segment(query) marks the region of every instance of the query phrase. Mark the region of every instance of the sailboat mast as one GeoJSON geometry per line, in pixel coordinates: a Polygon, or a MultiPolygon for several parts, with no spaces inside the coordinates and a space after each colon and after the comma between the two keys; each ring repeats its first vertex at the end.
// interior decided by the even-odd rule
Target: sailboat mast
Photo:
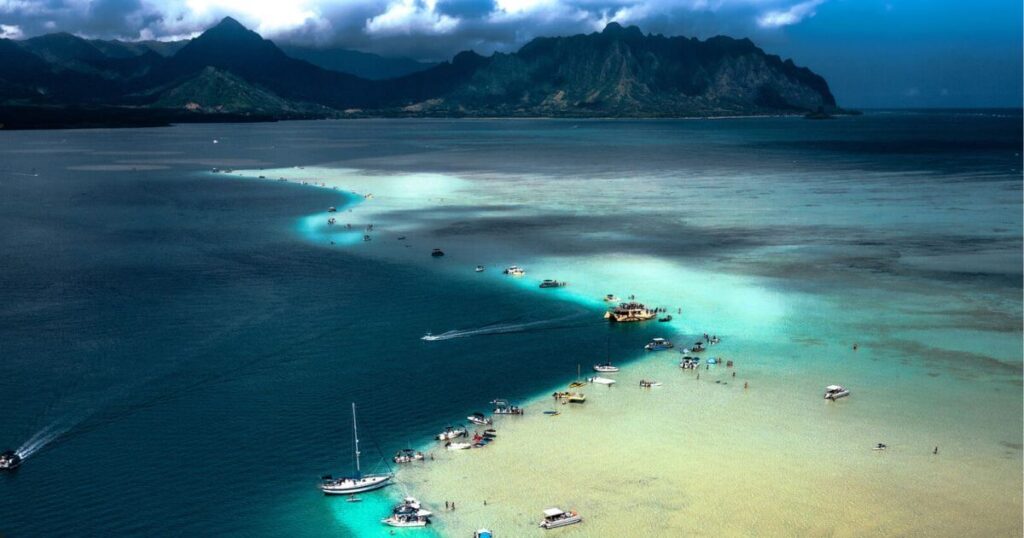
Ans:
{"type": "Polygon", "coordinates": [[[353,431],[355,451],[355,455],[356,471],[358,475],[361,472],[360,465],[360,458],[359,443],[356,420],[356,406],[354,402],[352,403],[353,425],[353,431]]]}

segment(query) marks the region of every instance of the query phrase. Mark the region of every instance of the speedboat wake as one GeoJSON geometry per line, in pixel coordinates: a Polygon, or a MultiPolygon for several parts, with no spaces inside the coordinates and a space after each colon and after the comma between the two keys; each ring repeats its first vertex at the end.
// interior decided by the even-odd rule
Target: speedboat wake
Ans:
{"type": "Polygon", "coordinates": [[[66,433],[74,426],[74,422],[65,422],[57,421],[45,427],[32,436],[15,451],[15,454],[23,460],[28,458],[52,442],[56,440],[66,433]]]}
{"type": "Polygon", "coordinates": [[[576,327],[577,324],[566,325],[565,322],[579,318],[584,314],[580,313],[558,318],[519,323],[498,323],[476,328],[451,330],[438,334],[427,333],[420,339],[426,341],[438,341],[478,336],[537,331],[542,330],[559,329],[576,327]]]}

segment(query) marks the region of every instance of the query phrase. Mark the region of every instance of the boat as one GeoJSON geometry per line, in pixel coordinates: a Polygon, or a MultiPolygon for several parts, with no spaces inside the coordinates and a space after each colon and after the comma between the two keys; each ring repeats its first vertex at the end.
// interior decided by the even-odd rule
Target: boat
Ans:
{"type": "Polygon", "coordinates": [[[347,497],[347,502],[353,503],[358,502],[362,502],[361,498],[353,494],[354,495],[349,495],[348,499],[347,497]]]}
{"type": "Polygon", "coordinates": [[[619,302],[619,298],[612,294],[607,294],[604,298],[605,303],[606,302],[613,303],[617,303],[619,302]]]}
{"type": "Polygon", "coordinates": [[[882,443],[877,443],[875,447],[873,447],[873,450],[877,450],[882,451],[880,450],[885,450],[888,448],[886,444],[882,443]]]}
{"type": "Polygon", "coordinates": [[[421,527],[431,524],[430,517],[432,513],[422,508],[419,502],[414,497],[407,497],[393,508],[391,516],[382,520],[382,523],[394,527],[421,527]]]}
{"type": "Polygon", "coordinates": [[[645,345],[644,349],[648,351],[657,351],[670,349],[674,347],[674,344],[670,341],[663,338],[653,338],[649,343],[645,345]]]}
{"type": "Polygon", "coordinates": [[[683,351],[684,353],[689,352],[696,353],[705,351],[705,348],[702,342],[699,341],[694,343],[693,347],[683,351]]]}
{"type": "Polygon", "coordinates": [[[336,207],[332,206],[330,207],[329,207],[327,211],[330,213],[334,213],[337,211],[336,207]]]}
{"type": "Polygon", "coordinates": [[[353,475],[346,477],[334,478],[330,475],[322,476],[320,488],[326,495],[346,495],[379,489],[387,485],[394,476],[390,473],[365,475],[361,473],[359,443],[356,419],[356,407],[354,402],[352,405],[355,470],[353,475]]]}
{"type": "Polygon", "coordinates": [[[645,304],[635,302],[621,303],[604,313],[604,318],[612,322],[638,322],[653,319],[656,315],[655,311],[646,307],[645,304]]]}
{"type": "Polygon", "coordinates": [[[481,528],[474,532],[474,538],[493,538],[494,536],[493,532],[485,528],[481,528]]]}
{"type": "Polygon", "coordinates": [[[672,315],[667,315],[663,317],[657,319],[658,322],[671,322],[673,319],[672,315]]]}
{"type": "Polygon", "coordinates": [[[480,272],[484,272],[485,268],[485,267],[481,265],[477,265],[475,269],[475,272],[480,273],[480,272]]]}
{"type": "Polygon", "coordinates": [[[364,235],[362,240],[366,242],[371,241],[371,236],[369,235],[364,235]]]}
{"type": "Polygon", "coordinates": [[[565,512],[557,507],[553,507],[543,510],[544,518],[540,523],[540,527],[546,529],[551,529],[579,523],[583,520],[576,511],[565,512]]]}
{"type": "Polygon", "coordinates": [[[613,366],[610,362],[607,362],[603,364],[594,365],[593,368],[594,371],[604,373],[614,373],[620,370],[618,367],[613,366]]]}
{"type": "Polygon", "coordinates": [[[0,470],[13,470],[17,468],[22,464],[23,460],[14,450],[7,450],[0,454],[0,470]]]}
{"type": "Polygon", "coordinates": [[[836,400],[850,395],[850,391],[844,387],[840,385],[830,385],[825,388],[824,399],[829,400],[836,400]]]}
{"type": "Polygon", "coordinates": [[[542,288],[554,288],[563,287],[567,285],[567,283],[563,281],[554,280],[548,279],[544,279],[541,283],[539,287],[542,288]]]}
{"type": "Polygon", "coordinates": [[[493,419],[486,417],[483,413],[475,412],[468,416],[467,415],[467,420],[473,424],[482,425],[489,425],[493,424],[493,419]]]}
{"type": "Polygon", "coordinates": [[[336,223],[336,219],[334,217],[330,217],[327,221],[328,225],[333,225],[336,223]]]}
{"type": "Polygon", "coordinates": [[[449,442],[445,444],[445,448],[451,451],[468,449],[472,447],[472,443],[466,442],[449,442]]]}
{"type": "Polygon", "coordinates": [[[555,398],[559,400],[564,404],[582,404],[587,401],[587,396],[583,394],[583,392],[567,392],[555,392],[555,398]]]}
{"type": "Polygon", "coordinates": [[[560,414],[560,412],[555,410],[545,410],[547,411],[543,411],[543,414],[551,416],[556,416],[560,414]]]}
{"type": "Polygon", "coordinates": [[[513,405],[507,400],[503,399],[495,399],[490,402],[495,406],[493,413],[497,415],[523,415],[524,411],[521,407],[513,405]]]}
{"type": "Polygon", "coordinates": [[[396,453],[392,460],[397,464],[407,463],[424,460],[424,453],[409,448],[405,448],[396,453]]]}
{"type": "Polygon", "coordinates": [[[492,428],[493,429],[488,429],[483,432],[483,437],[493,439],[497,437],[497,431],[492,428]]]}
{"type": "Polygon", "coordinates": [[[438,248],[436,248],[432,250],[431,256],[434,257],[442,257],[445,255],[443,251],[438,248]]]}
{"type": "Polygon", "coordinates": [[[639,382],[639,386],[643,388],[650,388],[655,387],[662,386],[662,383],[657,381],[644,379],[639,382]]]}
{"type": "Polygon", "coordinates": [[[517,266],[513,265],[514,266],[510,266],[503,270],[503,274],[511,276],[521,276],[525,275],[525,270],[517,266]]]}
{"type": "Polygon", "coordinates": [[[580,364],[578,362],[577,369],[577,377],[575,381],[568,384],[569,388],[577,388],[585,386],[587,384],[582,380],[580,368],[580,364]]]}
{"type": "Polygon", "coordinates": [[[679,366],[683,369],[695,369],[699,366],[700,358],[698,357],[684,356],[681,361],[679,366]]]}
{"type": "Polygon", "coordinates": [[[440,441],[448,441],[460,437],[468,437],[468,431],[465,427],[457,426],[459,427],[447,426],[444,431],[438,434],[435,438],[440,441]]]}
{"type": "Polygon", "coordinates": [[[588,379],[592,383],[608,385],[612,385],[616,383],[616,380],[613,379],[596,376],[588,379]]]}

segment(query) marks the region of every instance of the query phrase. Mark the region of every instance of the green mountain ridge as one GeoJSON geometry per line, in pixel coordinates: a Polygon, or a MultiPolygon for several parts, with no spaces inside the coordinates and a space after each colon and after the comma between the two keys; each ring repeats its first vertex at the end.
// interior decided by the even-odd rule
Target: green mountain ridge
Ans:
{"type": "Polygon", "coordinates": [[[88,41],[69,34],[53,34],[18,42],[0,39],[0,70],[0,105],[43,105],[187,110],[211,116],[223,114],[287,118],[297,115],[323,117],[407,116],[460,117],[522,116],[537,117],[673,117],[784,114],[839,111],[826,81],[811,71],[763,51],[749,40],[720,36],[705,40],[644,34],[637,28],[611,23],[600,33],[534,39],[515,52],[482,56],[470,51],[459,53],[452,60],[392,78],[373,80],[331,70],[288,55],[281,48],[228,17],[196,38],[183,43],[165,45],[163,56],[148,44],[88,41]]]}

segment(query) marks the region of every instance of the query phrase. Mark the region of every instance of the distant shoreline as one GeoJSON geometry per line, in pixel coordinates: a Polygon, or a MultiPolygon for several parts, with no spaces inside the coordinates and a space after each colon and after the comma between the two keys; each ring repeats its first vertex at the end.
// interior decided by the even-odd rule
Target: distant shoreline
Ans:
{"type": "MultiPolygon", "coordinates": [[[[254,123],[269,123],[284,121],[388,119],[483,120],[571,120],[575,121],[598,120],[714,120],[797,117],[807,117],[806,112],[750,114],[694,115],[681,116],[669,115],[580,115],[502,115],[468,114],[459,115],[392,113],[368,114],[357,113],[328,116],[221,113],[215,114],[177,110],[118,107],[58,107],[6,106],[0,108],[0,131],[89,129],[169,127],[178,124],[204,123],[213,124],[254,123]]],[[[858,115],[858,111],[840,111],[831,114],[835,116],[858,115]]]]}
{"type": "MultiPolygon", "coordinates": [[[[460,120],[464,121],[511,120],[631,121],[650,120],[720,120],[778,118],[796,118],[823,119],[804,112],[781,113],[671,116],[645,115],[576,116],[566,115],[443,115],[421,114],[340,114],[336,116],[284,115],[225,113],[212,114],[176,110],[117,107],[70,107],[0,106],[0,131],[135,128],[168,127],[181,124],[273,123],[283,121],[372,120],[460,120]]],[[[1007,113],[1021,115],[1024,109],[1009,107],[986,107],[982,108],[893,108],[845,109],[828,114],[827,119],[861,115],[865,113],[955,113],[962,114],[1007,113]]]]}

